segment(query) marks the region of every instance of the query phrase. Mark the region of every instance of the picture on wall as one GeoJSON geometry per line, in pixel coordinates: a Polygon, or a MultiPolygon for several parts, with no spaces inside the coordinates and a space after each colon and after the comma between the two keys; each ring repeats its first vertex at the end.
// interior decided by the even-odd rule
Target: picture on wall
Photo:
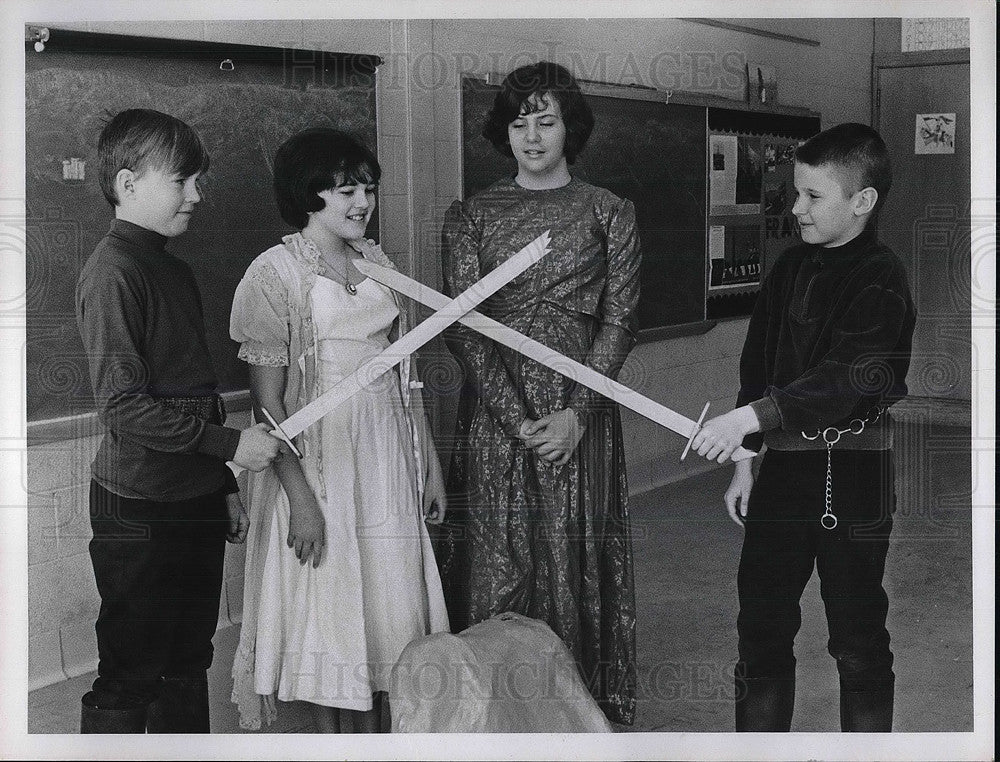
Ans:
{"type": "Polygon", "coordinates": [[[956,113],[934,113],[932,114],[917,114],[915,132],[915,154],[955,154],[955,135],[956,113]]]}

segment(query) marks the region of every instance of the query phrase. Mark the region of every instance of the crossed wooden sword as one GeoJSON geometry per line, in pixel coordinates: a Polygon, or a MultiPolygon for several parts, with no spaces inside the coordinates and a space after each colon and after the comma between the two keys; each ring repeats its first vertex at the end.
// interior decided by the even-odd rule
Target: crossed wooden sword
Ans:
{"type": "MultiPolygon", "coordinates": [[[[381,376],[453,324],[458,322],[511,349],[607,397],[687,439],[681,459],[685,457],[708,409],[707,403],[698,420],[691,419],[495,320],[476,312],[474,308],[550,252],[548,230],[473,285],[452,299],[394,270],[363,259],[355,262],[356,268],[368,277],[436,311],[424,321],[357,368],[354,372],[279,424],[265,411],[274,429],[273,434],[283,440],[295,453],[300,454],[292,441],[296,436],[381,376]]],[[[730,457],[735,461],[752,457],[757,454],[739,446],[730,457]]]]}

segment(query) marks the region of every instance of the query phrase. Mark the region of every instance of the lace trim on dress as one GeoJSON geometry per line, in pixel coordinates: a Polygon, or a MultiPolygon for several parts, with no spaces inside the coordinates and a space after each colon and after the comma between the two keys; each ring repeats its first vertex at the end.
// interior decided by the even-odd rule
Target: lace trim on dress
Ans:
{"type": "Polygon", "coordinates": [[[255,654],[254,649],[246,647],[241,643],[235,655],[232,673],[233,685],[231,700],[238,708],[240,728],[248,730],[258,730],[273,723],[276,718],[276,706],[274,697],[257,694],[254,689],[254,672],[255,654]]]}
{"type": "Polygon", "coordinates": [[[261,262],[255,266],[251,267],[246,274],[252,281],[261,285],[270,292],[273,293],[281,289],[281,279],[279,274],[273,265],[267,262],[261,262]]]}
{"type": "Polygon", "coordinates": [[[289,365],[288,359],[286,355],[280,352],[269,351],[262,348],[256,348],[245,342],[240,348],[238,352],[238,358],[250,364],[261,366],[278,367],[284,367],[289,365]]]}
{"type": "MultiPolygon", "coordinates": [[[[304,261],[304,265],[308,271],[317,274],[320,269],[320,260],[321,254],[315,243],[301,235],[301,232],[283,237],[283,243],[299,255],[304,261]]],[[[397,269],[391,259],[385,254],[380,245],[372,239],[359,239],[356,243],[360,248],[354,247],[358,252],[381,265],[397,269]]]]}
{"type": "Polygon", "coordinates": [[[303,260],[302,265],[306,270],[314,275],[318,274],[320,270],[320,252],[317,246],[313,242],[306,238],[300,233],[295,233],[284,237],[282,241],[285,246],[296,254],[303,260]]]}

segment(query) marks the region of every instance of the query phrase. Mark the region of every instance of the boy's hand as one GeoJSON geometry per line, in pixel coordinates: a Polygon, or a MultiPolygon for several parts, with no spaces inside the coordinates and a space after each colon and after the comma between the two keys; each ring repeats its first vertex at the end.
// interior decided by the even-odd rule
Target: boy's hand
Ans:
{"type": "Polygon", "coordinates": [[[249,526],[249,520],[238,492],[232,493],[226,495],[226,503],[229,520],[229,531],[226,537],[227,542],[234,544],[241,544],[245,542],[249,526]]]}
{"type": "Polygon", "coordinates": [[[273,459],[278,456],[283,446],[283,442],[270,434],[268,424],[264,423],[259,423],[242,431],[236,453],[233,458],[233,462],[237,465],[256,472],[261,471],[268,467],[273,459]]]}
{"type": "Polygon", "coordinates": [[[315,497],[310,493],[298,495],[289,495],[290,509],[289,532],[286,542],[289,548],[293,548],[296,556],[303,566],[311,557],[313,569],[319,566],[325,545],[325,521],[315,497]]]}
{"type": "Polygon", "coordinates": [[[580,421],[575,411],[569,407],[542,417],[536,421],[527,418],[523,421],[518,435],[526,447],[533,448],[538,456],[544,460],[557,466],[565,465],[571,458],[585,431],[585,427],[580,421]]]}
{"type": "Polygon", "coordinates": [[[754,480],[752,469],[752,459],[736,462],[734,474],[724,496],[725,503],[729,514],[733,521],[743,527],[746,519],[750,494],[753,486],[754,480]]]}
{"type": "Polygon", "coordinates": [[[692,441],[692,449],[709,460],[715,460],[724,464],[741,444],[744,437],[759,430],[760,425],[755,412],[748,406],[744,406],[711,419],[702,426],[692,441]]]}

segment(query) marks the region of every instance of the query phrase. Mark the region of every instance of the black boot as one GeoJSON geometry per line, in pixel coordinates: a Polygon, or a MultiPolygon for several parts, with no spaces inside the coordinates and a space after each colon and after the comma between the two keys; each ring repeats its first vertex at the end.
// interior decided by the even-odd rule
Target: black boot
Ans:
{"type": "Polygon", "coordinates": [[[865,691],[847,691],[842,684],[840,695],[840,709],[841,729],[845,732],[868,732],[887,733],[892,731],[892,725],[894,698],[894,684],[890,682],[865,691]]]}
{"type": "Polygon", "coordinates": [[[744,678],[737,675],[736,682],[735,726],[737,732],[789,732],[794,707],[795,685],[794,677],[788,679],[770,678],[744,678]]]}
{"type": "Polygon", "coordinates": [[[143,706],[124,708],[101,708],[96,705],[93,692],[89,692],[81,699],[81,713],[80,734],[127,734],[131,733],[140,734],[145,732],[147,719],[147,707],[143,706]]]}
{"type": "Polygon", "coordinates": [[[207,677],[199,678],[161,678],[161,688],[159,696],[149,707],[147,729],[149,733],[210,733],[208,686],[207,677]]]}

